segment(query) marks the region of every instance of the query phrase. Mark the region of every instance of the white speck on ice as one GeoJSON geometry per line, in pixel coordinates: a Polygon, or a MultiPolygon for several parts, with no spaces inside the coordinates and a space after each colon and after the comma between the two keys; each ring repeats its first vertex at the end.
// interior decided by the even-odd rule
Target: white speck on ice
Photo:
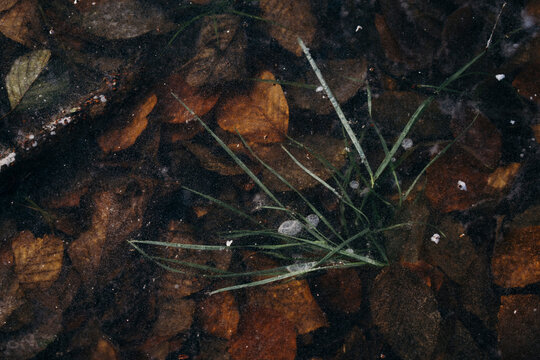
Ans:
{"type": "Polygon", "coordinates": [[[363,27],[360,25],[358,25],[355,30],[355,32],[358,32],[359,30],[363,30],[363,27]]]}
{"type": "Polygon", "coordinates": [[[232,245],[233,241],[234,240],[227,240],[226,242],[226,246],[229,247],[232,245]]]}
{"type": "Polygon", "coordinates": [[[349,187],[353,189],[358,189],[360,184],[359,183],[357,180],[353,180],[349,183],[349,187]]]}
{"type": "Polygon", "coordinates": [[[505,75],[503,74],[499,74],[495,75],[495,78],[499,81],[503,80],[505,77],[505,75]]]}
{"type": "Polygon", "coordinates": [[[0,159],[0,168],[5,165],[8,166],[14,162],[15,162],[16,153],[15,152],[11,152],[6,156],[0,159]]]}
{"type": "Polygon", "coordinates": [[[316,228],[319,223],[320,219],[319,218],[316,214],[309,214],[306,218],[307,222],[314,228],[316,228]]]}
{"type": "Polygon", "coordinates": [[[430,240],[436,244],[438,244],[440,240],[440,235],[438,233],[434,233],[431,238],[430,240]]]}
{"type": "Polygon", "coordinates": [[[317,92],[322,92],[323,91],[323,87],[322,86],[318,86],[315,90],[317,92]]]}
{"type": "Polygon", "coordinates": [[[465,182],[461,180],[458,180],[457,185],[459,190],[463,191],[467,191],[467,186],[465,182]]]}
{"type": "Polygon", "coordinates": [[[404,150],[406,150],[410,149],[413,145],[413,140],[409,138],[405,138],[402,142],[401,146],[402,146],[404,150]]]}
{"type": "Polygon", "coordinates": [[[295,236],[296,235],[302,231],[302,224],[297,220],[288,220],[286,221],[285,221],[280,225],[278,229],[278,233],[291,236],[295,236]]]}
{"type": "Polygon", "coordinates": [[[516,121],[514,120],[510,120],[510,124],[513,125],[514,125],[516,121]]]}
{"type": "Polygon", "coordinates": [[[100,95],[99,98],[102,103],[103,103],[107,102],[107,98],[103,95],[100,95]]]}

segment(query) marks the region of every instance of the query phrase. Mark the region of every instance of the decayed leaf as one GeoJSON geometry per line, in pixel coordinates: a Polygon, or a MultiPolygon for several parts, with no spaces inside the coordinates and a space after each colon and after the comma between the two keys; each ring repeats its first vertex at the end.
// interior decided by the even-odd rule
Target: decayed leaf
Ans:
{"type": "Polygon", "coordinates": [[[275,360],[294,360],[296,355],[296,333],[291,322],[275,311],[267,308],[251,308],[243,312],[239,328],[239,332],[230,340],[229,352],[231,359],[236,360],[270,359],[275,360]]]}
{"type": "Polygon", "coordinates": [[[223,158],[219,156],[215,155],[206,147],[202,145],[195,143],[185,143],[184,146],[200,161],[202,166],[209,171],[213,171],[225,176],[230,176],[239,175],[245,172],[229,158],[223,158]]]}
{"type": "Polygon", "coordinates": [[[482,199],[488,197],[486,187],[488,172],[483,168],[468,154],[458,147],[452,147],[428,168],[426,173],[427,177],[426,195],[433,207],[437,208],[444,213],[457,210],[465,210],[482,199]]]}
{"type": "Polygon", "coordinates": [[[492,169],[496,167],[501,157],[501,150],[502,144],[501,135],[495,126],[482,114],[476,115],[471,108],[466,110],[464,115],[453,117],[450,126],[454,137],[460,136],[457,142],[462,148],[488,168],[492,169]],[[476,117],[474,124],[463,134],[464,130],[476,117]]]}
{"type": "Polygon", "coordinates": [[[170,123],[181,124],[190,122],[196,118],[170,93],[173,93],[187,105],[194,113],[200,117],[204,116],[208,112],[214,107],[219,97],[219,93],[215,94],[205,94],[198,89],[189,85],[181,75],[177,74],[172,74],[165,80],[165,84],[158,89],[159,95],[159,101],[157,109],[162,116],[162,121],[170,123]]]}
{"type": "MultiPolygon", "coordinates": [[[[295,157],[298,161],[315,174],[324,180],[330,178],[332,174],[331,170],[320,162],[314,154],[315,153],[321,156],[325,159],[337,169],[341,168],[345,163],[345,152],[342,140],[317,135],[305,137],[301,142],[308,148],[311,149],[314,153],[309,152],[292,145],[286,147],[295,157]]],[[[299,190],[307,189],[319,185],[318,181],[313,178],[294,162],[281,148],[279,144],[265,145],[254,146],[254,150],[258,156],[281,175],[293,186],[299,190]]],[[[288,191],[292,190],[265,168],[262,173],[262,179],[264,184],[274,191],[288,191]]]]}
{"type": "Polygon", "coordinates": [[[6,12],[0,16],[0,32],[12,40],[29,47],[43,43],[43,36],[41,32],[40,16],[37,10],[37,5],[35,0],[20,0],[17,4],[12,7],[6,12]]]}
{"type": "Polygon", "coordinates": [[[152,31],[161,31],[170,29],[171,25],[168,23],[162,10],[155,6],[148,3],[143,4],[136,0],[118,0],[114,1],[102,1],[88,8],[82,15],[82,26],[92,34],[111,40],[120,39],[128,39],[136,37],[152,31]]]}
{"type": "Polygon", "coordinates": [[[63,250],[63,241],[53,235],[46,235],[42,238],[35,238],[31,232],[27,231],[23,231],[12,241],[12,247],[16,264],[15,271],[22,287],[28,289],[47,289],[59,276],[62,264],[63,250]]]}
{"type": "Polygon", "coordinates": [[[297,41],[297,37],[301,38],[307,46],[310,46],[315,36],[317,25],[317,21],[312,12],[309,0],[297,0],[293,1],[287,0],[260,0],[260,6],[265,18],[273,22],[277,23],[270,26],[269,33],[275,39],[285,48],[298,56],[302,56],[302,50],[297,41]]]}
{"type": "Polygon", "coordinates": [[[327,322],[324,314],[316,302],[312,295],[308,284],[306,280],[293,280],[283,283],[251,288],[248,292],[248,299],[247,303],[252,306],[258,306],[272,309],[291,322],[294,326],[298,334],[305,334],[313,331],[321,327],[327,326],[327,322]]]}
{"type": "Polygon", "coordinates": [[[10,71],[6,77],[6,87],[11,106],[13,110],[20,102],[25,94],[46,66],[52,53],[48,50],[36,50],[28,54],[22,56],[15,60],[11,67],[10,71]]]}
{"type": "MultiPolygon", "coordinates": [[[[222,104],[218,111],[217,117],[219,126],[225,130],[234,133],[237,131],[249,142],[254,143],[273,143],[283,141],[288,130],[289,114],[288,105],[281,87],[279,84],[261,81],[256,83],[254,87],[248,95],[240,95],[229,99],[222,104]]],[[[264,71],[257,77],[263,80],[275,80],[273,74],[268,71],[264,71]]]]}
{"type": "Polygon", "coordinates": [[[120,129],[113,129],[100,136],[97,141],[103,152],[107,153],[113,151],[120,151],[128,148],[133,145],[142,132],[145,130],[148,123],[147,115],[152,111],[157,101],[156,95],[152,94],[143,102],[142,102],[134,112],[131,120],[126,126],[120,129]]]}
{"type": "Polygon", "coordinates": [[[240,78],[245,70],[245,58],[244,51],[247,41],[245,33],[240,26],[240,21],[238,17],[230,14],[223,14],[219,15],[208,16],[203,19],[200,33],[196,48],[196,55],[186,65],[184,70],[186,74],[186,82],[191,86],[199,88],[203,86],[213,87],[225,81],[231,81],[240,78]]]}
{"type": "MultiPolygon", "coordinates": [[[[340,104],[343,104],[356,94],[361,87],[363,87],[366,76],[367,63],[365,58],[357,59],[333,60],[326,63],[319,64],[320,69],[329,87],[340,104]]],[[[310,109],[319,114],[328,114],[335,110],[327,97],[324,91],[319,91],[298,87],[291,87],[288,92],[298,106],[304,109],[310,109]]],[[[297,82],[311,84],[320,84],[313,71],[309,71],[303,79],[298,79],[297,82]]]]}
{"type": "Polygon", "coordinates": [[[235,298],[231,292],[223,292],[211,296],[205,299],[199,306],[199,318],[202,328],[209,334],[226,339],[230,339],[236,332],[238,325],[240,316],[235,298]]]}
{"type": "Polygon", "coordinates": [[[488,192],[493,193],[500,193],[504,190],[509,188],[521,166],[521,163],[511,163],[506,166],[498,167],[493,173],[488,176],[487,180],[488,192]]]}
{"type": "Polygon", "coordinates": [[[371,294],[371,311],[374,323],[395,352],[403,359],[429,359],[434,352],[441,324],[441,316],[437,307],[437,302],[431,289],[413,272],[397,264],[383,270],[376,278],[371,294]]]}
{"type": "Polygon", "coordinates": [[[12,7],[18,0],[0,0],[0,12],[3,11],[4,11],[12,7]]]}

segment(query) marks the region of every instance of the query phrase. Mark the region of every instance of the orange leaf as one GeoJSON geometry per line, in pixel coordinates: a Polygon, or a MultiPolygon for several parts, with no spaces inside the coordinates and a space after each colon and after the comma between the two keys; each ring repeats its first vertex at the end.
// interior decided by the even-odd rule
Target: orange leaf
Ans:
{"type": "MultiPolygon", "coordinates": [[[[248,142],[255,143],[273,143],[283,141],[287,132],[289,119],[289,109],[281,85],[264,81],[256,83],[248,96],[241,95],[228,99],[220,108],[217,116],[219,126],[224,130],[235,133],[237,130],[248,142]]],[[[263,80],[275,80],[273,74],[268,71],[264,71],[258,77],[263,80]]]]}
{"type": "Polygon", "coordinates": [[[133,117],[129,123],[125,127],[117,129],[113,129],[100,136],[98,139],[98,143],[103,152],[107,153],[113,151],[118,151],[123,150],[133,145],[142,132],[144,131],[148,124],[147,115],[151,112],[157,101],[156,95],[152,94],[135,110],[133,117]]]}
{"type": "Polygon", "coordinates": [[[158,90],[160,94],[159,110],[163,117],[163,121],[170,123],[180,124],[187,123],[195,119],[193,115],[179,102],[172,96],[171,91],[186,104],[194,113],[201,117],[211,110],[214,106],[219,98],[219,94],[204,94],[198,89],[189,85],[180,74],[173,74],[164,82],[167,84],[158,90]]]}

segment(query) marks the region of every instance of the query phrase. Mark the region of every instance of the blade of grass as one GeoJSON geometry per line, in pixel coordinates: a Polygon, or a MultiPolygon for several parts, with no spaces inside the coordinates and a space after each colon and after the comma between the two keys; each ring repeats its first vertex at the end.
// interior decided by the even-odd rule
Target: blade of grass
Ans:
{"type": "Polygon", "coordinates": [[[301,39],[297,37],[297,40],[317,77],[324,89],[337,114],[342,125],[356,149],[360,157],[360,159],[366,168],[371,180],[371,186],[374,186],[374,179],[372,171],[364,151],[359,142],[358,139],[349,124],[340,106],[326,82],[316,63],[311,56],[309,50],[301,39]]]}

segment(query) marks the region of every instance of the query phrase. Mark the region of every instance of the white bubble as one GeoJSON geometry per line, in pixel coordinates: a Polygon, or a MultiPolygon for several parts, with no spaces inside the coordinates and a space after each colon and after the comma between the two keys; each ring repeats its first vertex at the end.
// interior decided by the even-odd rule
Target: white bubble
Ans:
{"type": "Polygon", "coordinates": [[[357,189],[359,188],[360,184],[357,180],[353,180],[349,183],[349,187],[356,190],[357,189]]]}
{"type": "Polygon", "coordinates": [[[315,214],[309,214],[306,218],[307,222],[314,228],[316,228],[320,221],[319,217],[315,214]]]}
{"type": "Polygon", "coordinates": [[[290,265],[286,267],[287,271],[292,272],[290,273],[301,271],[306,271],[311,269],[317,263],[315,262],[308,262],[304,263],[299,263],[290,265]]]}
{"type": "Polygon", "coordinates": [[[409,138],[405,138],[402,142],[401,146],[402,146],[404,150],[406,150],[410,149],[413,145],[413,140],[409,138]]]}
{"type": "Polygon", "coordinates": [[[278,233],[290,236],[294,236],[301,232],[302,230],[302,224],[297,220],[288,220],[286,221],[285,221],[280,225],[278,229],[278,233]]]}
{"type": "Polygon", "coordinates": [[[495,78],[499,81],[503,80],[505,77],[505,75],[503,74],[499,74],[495,75],[495,78]]]}
{"type": "Polygon", "coordinates": [[[467,186],[465,182],[461,180],[460,179],[457,183],[458,189],[462,191],[467,191],[467,186]]]}
{"type": "Polygon", "coordinates": [[[440,235],[438,233],[434,233],[431,238],[430,240],[436,244],[438,244],[440,240],[440,235]]]}

